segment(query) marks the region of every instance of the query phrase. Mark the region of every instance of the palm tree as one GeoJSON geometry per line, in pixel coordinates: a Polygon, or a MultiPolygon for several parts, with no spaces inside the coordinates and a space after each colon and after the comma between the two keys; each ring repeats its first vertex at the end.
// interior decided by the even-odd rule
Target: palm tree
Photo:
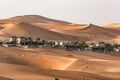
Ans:
{"type": "Polygon", "coordinates": [[[21,40],[20,44],[22,45],[26,45],[26,38],[23,36],[19,37],[21,40]]]}
{"type": "Polygon", "coordinates": [[[113,51],[113,47],[110,43],[106,43],[105,46],[106,52],[108,52],[113,51]]]}
{"type": "Polygon", "coordinates": [[[4,43],[0,41],[0,45],[2,45],[4,43]]]}
{"type": "Polygon", "coordinates": [[[59,80],[59,78],[55,78],[54,80],[59,80]]]}
{"type": "Polygon", "coordinates": [[[105,42],[99,42],[99,44],[105,44],[105,42]]]}
{"type": "Polygon", "coordinates": [[[119,48],[120,46],[119,44],[114,44],[113,47],[115,48],[119,48]]]}
{"type": "Polygon", "coordinates": [[[36,43],[38,45],[44,45],[45,44],[45,40],[43,40],[39,38],[37,38],[36,43]]]}
{"type": "Polygon", "coordinates": [[[80,42],[76,45],[80,46],[78,47],[83,50],[89,46],[85,43],[87,42],[81,41],[83,42],[80,42]]]}
{"type": "Polygon", "coordinates": [[[33,43],[33,41],[31,37],[29,37],[27,38],[28,44],[28,45],[32,45],[33,43]]]}

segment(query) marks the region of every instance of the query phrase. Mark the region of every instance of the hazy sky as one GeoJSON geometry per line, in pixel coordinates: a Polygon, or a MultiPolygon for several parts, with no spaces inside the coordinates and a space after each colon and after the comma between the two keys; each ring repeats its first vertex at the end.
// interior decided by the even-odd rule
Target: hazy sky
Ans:
{"type": "Polygon", "coordinates": [[[120,23],[120,0],[0,0],[0,18],[8,18],[13,16],[22,15],[42,15],[50,18],[62,20],[68,21],[76,23],[92,23],[100,25],[104,25],[104,24],[113,22],[120,23]]]}

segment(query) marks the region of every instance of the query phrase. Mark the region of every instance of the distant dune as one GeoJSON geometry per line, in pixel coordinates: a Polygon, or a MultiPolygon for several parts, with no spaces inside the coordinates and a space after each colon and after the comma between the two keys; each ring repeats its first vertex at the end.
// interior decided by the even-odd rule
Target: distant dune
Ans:
{"type": "Polygon", "coordinates": [[[108,24],[103,27],[116,30],[120,30],[120,23],[110,23],[112,24],[108,24]]]}
{"type": "Polygon", "coordinates": [[[90,41],[94,40],[95,41],[102,41],[103,39],[103,41],[112,39],[113,38],[120,35],[120,32],[116,30],[106,29],[108,28],[103,28],[103,27],[92,24],[88,24],[87,26],[81,29],[71,30],[66,31],[65,33],[68,34],[74,35],[85,38],[90,41]]]}
{"type": "Polygon", "coordinates": [[[64,21],[58,20],[56,20],[48,18],[42,16],[34,15],[25,15],[23,16],[19,16],[13,17],[8,19],[0,20],[0,36],[1,34],[0,40],[3,40],[9,37],[14,36],[30,36],[34,38],[39,37],[45,39],[62,40],[83,41],[96,42],[103,41],[110,42],[114,42],[116,38],[117,38],[117,40],[119,35],[120,37],[119,24],[115,23],[116,24],[111,24],[104,26],[106,27],[99,26],[92,24],[76,24],[64,21]]]}
{"type": "Polygon", "coordinates": [[[12,23],[1,25],[3,27],[0,31],[0,33],[1,37],[5,37],[18,36],[23,36],[35,38],[49,39],[52,40],[73,40],[75,37],[76,39],[76,37],[68,35],[55,32],[49,30],[39,27],[26,23],[22,22],[18,23],[12,23]]]}
{"type": "Polygon", "coordinates": [[[48,29],[52,31],[61,32],[59,33],[64,33],[68,30],[74,30],[81,29],[85,28],[87,24],[65,24],[51,23],[31,23],[34,25],[48,29]]]}
{"type": "Polygon", "coordinates": [[[13,22],[14,23],[19,22],[32,23],[45,23],[52,22],[62,24],[71,24],[71,23],[66,21],[56,20],[48,18],[42,16],[36,15],[25,15],[23,16],[18,16],[7,19],[2,19],[1,18],[0,23],[9,23],[13,22]]]}
{"type": "MultiPolygon", "coordinates": [[[[31,49],[33,48],[25,49],[16,47],[12,48],[11,47],[7,48],[3,47],[0,47],[0,80],[54,80],[55,77],[57,77],[61,80],[120,80],[120,54],[112,53],[107,54],[103,53],[92,52],[84,51],[68,51],[56,49],[48,48],[37,48],[31,49]]],[[[27,15],[23,16],[19,16],[13,17],[8,19],[0,20],[0,41],[2,40],[4,41],[9,39],[10,37],[15,36],[22,36],[36,38],[40,38],[50,40],[60,40],[79,41],[95,42],[104,41],[109,42],[120,43],[120,37],[119,24],[114,24],[106,25],[109,27],[96,26],[98,25],[90,24],[76,24],[64,21],[51,19],[42,16],[34,15],[27,15]]]]}

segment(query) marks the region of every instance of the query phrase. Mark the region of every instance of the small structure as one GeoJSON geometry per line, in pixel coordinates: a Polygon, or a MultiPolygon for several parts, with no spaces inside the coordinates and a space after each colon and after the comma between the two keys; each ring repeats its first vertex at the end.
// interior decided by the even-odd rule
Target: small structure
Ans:
{"type": "Polygon", "coordinates": [[[20,47],[23,45],[27,45],[26,44],[27,41],[25,37],[18,37],[16,42],[17,46],[21,46],[20,47]]]}
{"type": "Polygon", "coordinates": [[[17,45],[13,44],[7,44],[5,43],[1,45],[4,47],[15,47],[17,45]]]}
{"type": "Polygon", "coordinates": [[[21,44],[21,42],[25,41],[24,37],[20,37],[18,38],[17,39],[17,44],[21,44]]]}
{"type": "Polygon", "coordinates": [[[16,41],[17,37],[14,36],[10,38],[10,42],[15,41],[16,41]]]}
{"type": "Polygon", "coordinates": [[[106,47],[104,43],[98,43],[94,44],[90,45],[90,46],[92,49],[92,51],[103,52],[104,52],[106,47]]]}
{"type": "Polygon", "coordinates": [[[75,46],[75,43],[71,41],[66,41],[68,42],[64,42],[64,47],[68,50],[73,50],[77,49],[77,46],[75,46]]]}
{"type": "Polygon", "coordinates": [[[14,36],[12,37],[11,37],[9,41],[11,42],[9,43],[16,43],[17,39],[18,38],[14,36]]]}
{"type": "Polygon", "coordinates": [[[114,48],[115,53],[116,52],[120,52],[120,46],[116,48],[114,48]]]}
{"type": "Polygon", "coordinates": [[[64,45],[65,41],[53,41],[55,42],[54,46],[56,46],[60,48],[64,47],[64,45]]]}
{"type": "Polygon", "coordinates": [[[25,45],[20,47],[24,48],[39,48],[39,46],[37,45],[25,45]]]}

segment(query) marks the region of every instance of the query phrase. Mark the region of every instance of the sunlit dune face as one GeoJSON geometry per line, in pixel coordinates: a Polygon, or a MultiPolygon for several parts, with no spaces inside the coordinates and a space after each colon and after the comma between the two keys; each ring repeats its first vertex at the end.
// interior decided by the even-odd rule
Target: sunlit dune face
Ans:
{"type": "Polygon", "coordinates": [[[44,28],[51,29],[58,31],[67,30],[74,30],[81,29],[85,27],[86,27],[86,25],[82,25],[70,24],[68,25],[64,24],[50,23],[34,23],[34,25],[40,26],[44,28]]]}
{"type": "Polygon", "coordinates": [[[13,17],[8,19],[0,20],[0,31],[1,37],[5,37],[18,36],[24,36],[28,37],[30,36],[34,38],[34,39],[39,37],[43,39],[56,40],[61,40],[82,41],[95,41],[93,42],[106,41],[104,42],[108,41],[112,42],[111,40],[120,34],[118,30],[120,29],[119,24],[115,23],[114,24],[110,24],[107,26],[112,26],[112,27],[112,28],[109,27],[110,29],[107,29],[97,25],[91,24],[93,23],[87,24],[76,24],[64,21],[51,19],[43,16],[33,15],[25,15],[23,16],[19,16],[13,17]],[[113,26],[115,26],[113,31],[111,30],[113,27],[113,26]],[[115,31],[116,30],[118,31],[115,31]]]}
{"type": "Polygon", "coordinates": [[[114,39],[113,40],[114,42],[120,44],[120,36],[119,36],[114,39]]]}
{"type": "Polygon", "coordinates": [[[11,23],[6,24],[0,25],[5,28],[10,28],[15,26],[15,24],[11,23]]]}
{"type": "Polygon", "coordinates": [[[48,69],[49,69],[64,70],[77,60],[78,59],[72,58],[62,57],[58,56],[54,56],[41,54],[30,54],[32,53],[24,54],[25,53],[18,54],[14,54],[17,52],[10,54],[4,54],[0,56],[1,59],[0,58],[0,62],[1,60],[4,61],[5,63],[9,63],[13,64],[22,65],[26,66],[37,67],[41,69],[41,68],[48,69]]]}
{"type": "Polygon", "coordinates": [[[113,24],[108,24],[104,26],[107,28],[113,29],[120,30],[120,23],[111,23],[113,24]]]}
{"type": "Polygon", "coordinates": [[[17,22],[19,23],[12,23],[4,24],[2,25],[3,29],[0,30],[1,37],[5,37],[18,36],[16,37],[21,36],[31,37],[35,39],[36,38],[40,38],[48,40],[48,39],[51,40],[57,40],[55,39],[60,40],[72,40],[76,37],[69,35],[57,32],[47,29],[46,29],[42,27],[40,27],[26,23],[22,22],[17,22]]]}

